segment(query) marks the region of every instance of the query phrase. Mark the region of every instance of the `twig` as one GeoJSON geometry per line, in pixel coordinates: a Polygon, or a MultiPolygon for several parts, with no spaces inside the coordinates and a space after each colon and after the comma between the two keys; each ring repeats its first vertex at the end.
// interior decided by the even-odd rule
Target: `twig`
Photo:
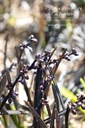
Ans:
{"type": "Polygon", "coordinates": [[[7,54],[7,50],[8,38],[9,34],[7,34],[5,38],[6,42],[5,43],[4,56],[4,71],[6,68],[6,64],[7,54]]]}

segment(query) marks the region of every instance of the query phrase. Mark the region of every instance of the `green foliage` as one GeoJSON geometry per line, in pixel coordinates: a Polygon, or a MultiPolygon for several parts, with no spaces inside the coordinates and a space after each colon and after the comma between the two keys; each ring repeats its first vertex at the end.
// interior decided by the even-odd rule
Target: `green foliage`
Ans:
{"type": "Polygon", "coordinates": [[[80,81],[82,85],[84,88],[85,91],[85,82],[82,77],[81,79],[80,77],[80,81]]]}

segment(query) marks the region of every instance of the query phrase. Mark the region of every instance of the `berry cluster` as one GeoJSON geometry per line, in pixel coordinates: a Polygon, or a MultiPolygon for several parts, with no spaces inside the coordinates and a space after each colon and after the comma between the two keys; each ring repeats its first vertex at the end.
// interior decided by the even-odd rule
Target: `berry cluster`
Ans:
{"type": "Polygon", "coordinates": [[[31,52],[32,50],[32,49],[29,45],[31,42],[36,43],[37,43],[37,39],[33,37],[35,36],[31,35],[29,38],[29,40],[23,44],[20,44],[19,46],[21,50],[25,50],[23,49],[28,48],[31,52]]]}
{"type": "Polygon", "coordinates": [[[69,102],[68,105],[69,110],[71,110],[71,111],[75,116],[76,112],[76,108],[78,107],[82,107],[80,108],[85,109],[85,105],[84,102],[85,98],[85,94],[83,93],[79,94],[77,94],[77,101],[73,103],[69,102]]]}
{"type": "MultiPolygon", "coordinates": [[[[38,88],[42,95],[42,98],[40,102],[42,103],[40,104],[46,104],[47,102],[45,95],[45,91],[47,87],[48,86],[49,86],[53,78],[53,71],[54,67],[57,67],[58,67],[59,63],[63,60],[61,59],[65,59],[69,61],[69,59],[70,61],[69,56],[73,55],[77,56],[78,55],[77,51],[73,48],[71,52],[72,53],[68,53],[66,49],[62,55],[60,55],[58,59],[52,59],[52,56],[55,50],[52,51],[52,52],[45,50],[43,54],[44,55],[38,54],[35,56],[35,61],[37,65],[36,65],[32,68],[37,69],[39,68],[39,64],[41,64],[41,68],[40,69],[42,73],[42,81],[41,79],[40,84],[39,88],[38,88]]],[[[56,70],[57,68],[54,69],[56,70]]]]}
{"type": "Polygon", "coordinates": [[[25,80],[28,80],[30,78],[28,77],[30,76],[26,75],[29,69],[29,66],[24,64],[21,71],[20,72],[21,76],[18,82],[23,83],[21,84],[25,85],[25,80]]]}
{"type": "Polygon", "coordinates": [[[68,60],[69,62],[70,60],[69,56],[74,55],[74,56],[78,56],[78,54],[75,48],[72,48],[72,49],[71,53],[66,52],[64,55],[64,59],[68,60]]]}

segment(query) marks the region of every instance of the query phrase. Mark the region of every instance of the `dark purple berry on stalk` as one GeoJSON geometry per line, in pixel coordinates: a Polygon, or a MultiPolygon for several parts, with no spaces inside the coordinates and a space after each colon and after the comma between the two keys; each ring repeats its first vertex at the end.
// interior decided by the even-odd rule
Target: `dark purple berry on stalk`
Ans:
{"type": "Polygon", "coordinates": [[[27,70],[26,69],[26,65],[24,64],[22,68],[23,71],[27,70]]]}
{"type": "Polygon", "coordinates": [[[81,99],[85,97],[83,92],[82,94],[81,92],[80,99],[81,99]]]}
{"type": "Polygon", "coordinates": [[[22,51],[24,49],[23,44],[20,44],[19,47],[22,51]]]}
{"type": "Polygon", "coordinates": [[[38,53],[35,57],[36,61],[37,60],[41,59],[41,55],[39,54],[38,53]]]}
{"type": "Polygon", "coordinates": [[[45,99],[43,98],[42,97],[41,102],[44,102],[45,99]]]}
{"type": "Polygon", "coordinates": [[[43,59],[39,59],[38,61],[40,62],[44,62],[43,59]]]}
{"type": "Polygon", "coordinates": [[[6,84],[7,89],[9,86],[9,84],[6,84]]]}
{"type": "Polygon", "coordinates": [[[10,80],[10,83],[9,81],[7,85],[6,83],[6,89],[7,87],[9,91],[12,87],[12,84],[10,80]]]}
{"type": "Polygon", "coordinates": [[[27,45],[23,44],[23,48],[27,47],[25,46],[27,45]]]}
{"type": "Polygon", "coordinates": [[[13,103],[12,102],[12,98],[9,98],[8,101],[9,104],[13,103]]]}
{"type": "Polygon", "coordinates": [[[76,56],[78,56],[78,54],[75,48],[72,49],[72,54],[76,56]]]}
{"type": "Polygon", "coordinates": [[[34,35],[30,35],[29,38],[30,39],[34,38],[34,35]]]}
{"type": "Polygon", "coordinates": [[[85,110],[85,105],[83,104],[82,103],[81,108],[85,110]]]}
{"type": "Polygon", "coordinates": [[[48,55],[52,54],[51,53],[50,51],[45,50],[45,54],[48,55]]]}
{"type": "Polygon", "coordinates": [[[37,43],[39,41],[35,38],[31,39],[32,42],[37,43]]]}
{"type": "Polygon", "coordinates": [[[44,89],[43,85],[40,85],[39,89],[40,87],[40,90],[42,90],[44,89]]]}
{"type": "Polygon", "coordinates": [[[81,95],[77,94],[76,97],[77,95],[77,100],[80,101],[81,95]]]}
{"type": "Polygon", "coordinates": [[[44,83],[45,87],[49,85],[49,81],[47,80],[46,79],[44,83]]]}
{"type": "Polygon", "coordinates": [[[77,105],[80,106],[83,104],[80,102],[78,102],[77,105]]]}
{"type": "Polygon", "coordinates": [[[19,47],[22,47],[24,45],[20,44],[19,47]]]}
{"type": "Polygon", "coordinates": [[[19,48],[22,50],[24,50],[24,48],[22,47],[19,48]]]}
{"type": "Polygon", "coordinates": [[[68,55],[65,55],[64,59],[68,60],[69,62],[70,60],[70,59],[68,55]]]}
{"type": "Polygon", "coordinates": [[[76,115],[76,111],[73,107],[71,110],[74,115],[76,115]]]}
{"type": "Polygon", "coordinates": [[[45,99],[43,97],[40,102],[41,102],[42,105],[45,105],[45,99]]]}
{"type": "Polygon", "coordinates": [[[44,102],[41,103],[44,107],[45,103],[44,102]]]}
{"type": "Polygon", "coordinates": [[[49,102],[43,98],[41,100],[41,104],[44,105],[45,105],[49,102]]]}
{"type": "Polygon", "coordinates": [[[53,63],[57,63],[59,62],[55,59],[54,58],[53,63]]]}
{"type": "Polygon", "coordinates": [[[31,35],[29,38],[29,40],[35,43],[37,43],[38,42],[36,38],[34,38],[34,35],[31,35]]]}
{"type": "Polygon", "coordinates": [[[51,76],[48,76],[47,78],[47,82],[48,80],[50,83],[51,79],[51,76]]]}
{"type": "Polygon", "coordinates": [[[79,94],[76,94],[77,98],[78,101],[80,97],[79,94]]]}
{"type": "Polygon", "coordinates": [[[21,80],[21,82],[24,86],[25,84],[25,80],[23,80],[25,79],[21,80]]]}
{"type": "Polygon", "coordinates": [[[24,74],[23,70],[20,70],[20,73],[23,74],[24,74]]]}
{"type": "Polygon", "coordinates": [[[14,92],[13,91],[11,95],[14,100],[18,94],[19,93],[14,92]]]}
{"type": "Polygon", "coordinates": [[[27,76],[26,74],[25,79],[28,80],[29,78],[28,74],[27,76]]]}
{"type": "Polygon", "coordinates": [[[72,106],[75,107],[76,107],[76,103],[72,103],[72,106]]]}
{"type": "Polygon", "coordinates": [[[44,100],[45,105],[49,102],[46,100],[44,100]]]}
{"type": "Polygon", "coordinates": [[[44,90],[41,90],[42,95],[44,92],[44,90]]]}
{"type": "Polygon", "coordinates": [[[24,63],[23,68],[26,68],[26,65],[24,63]]]}

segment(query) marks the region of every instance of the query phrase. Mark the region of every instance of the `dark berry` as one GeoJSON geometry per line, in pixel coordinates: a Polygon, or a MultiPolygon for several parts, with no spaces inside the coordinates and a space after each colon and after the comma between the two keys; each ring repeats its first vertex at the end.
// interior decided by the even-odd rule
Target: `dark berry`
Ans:
{"type": "Polygon", "coordinates": [[[76,111],[73,107],[71,110],[74,115],[76,115],[76,111]]]}

